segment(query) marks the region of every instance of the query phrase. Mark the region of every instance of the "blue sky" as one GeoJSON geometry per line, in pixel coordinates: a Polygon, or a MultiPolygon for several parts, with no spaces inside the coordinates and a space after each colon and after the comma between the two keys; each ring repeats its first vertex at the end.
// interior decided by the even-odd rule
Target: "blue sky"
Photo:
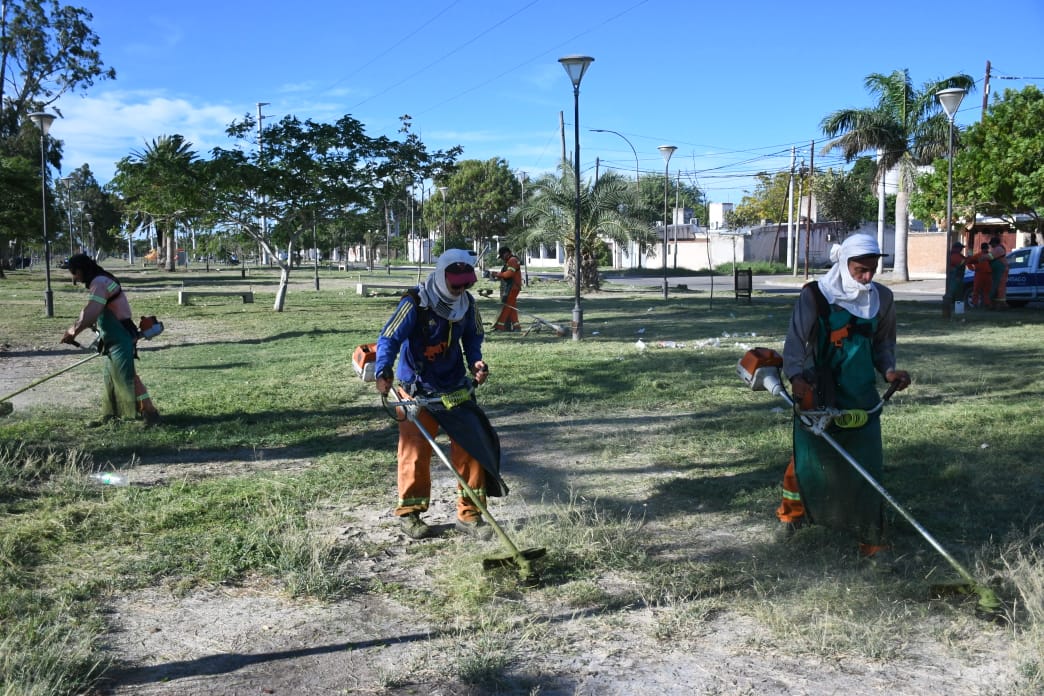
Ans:
{"type": "Polygon", "coordinates": [[[431,150],[461,145],[466,159],[504,158],[511,168],[535,176],[555,168],[562,153],[559,113],[564,114],[566,149],[573,152],[573,89],[557,58],[582,53],[596,58],[580,87],[581,168],[589,178],[597,165],[633,176],[636,156],[622,137],[590,129],[615,129],[634,145],[642,177],[665,172],[657,145],[676,144],[670,175],[701,186],[711,201],[739,203],[755,172],[788,169],[792,146],[807,163],[816,140],[816,166],[844,166],[839,157],[819,155],[821,118],[838,108],[871,106],[863,81],[869,73],[908,68],[916,85],[963,71],[977,79],[976,90],[966,98],[955,121],[964,126],[980,118],[986,61],[992,64],[991,92],[1044,83],[1044,1],[998,0],[986,3],[963,0],[880,0],[874,3],[665,0],[446,0],[264,2],[180,0],[127,4],[125,0],[87,0],[80,3],[93,13],[103,59],[118,77],[62,99],[51,134],[65,143],[65,172],[87,163],[103,185],[111,178],[116,161],[161,135],[182,134],[205,156],[215,146],[229,147],[224,128],[265,102],[264,117],[277,119],[287,114],[329,123],[348,113],[363,123],[369,134],[397,137],[400,115],[407,114],[431,150]]]}

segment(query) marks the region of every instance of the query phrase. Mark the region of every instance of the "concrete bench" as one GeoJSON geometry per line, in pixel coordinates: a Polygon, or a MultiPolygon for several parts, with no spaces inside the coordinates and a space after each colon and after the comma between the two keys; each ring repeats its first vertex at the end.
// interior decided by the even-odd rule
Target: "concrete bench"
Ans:
{"type": "Polygon", "coordinates": [[[253,303],[254,297],[252,291],[229,291],[207,290],[180,290],[178,294],[178,305],[185,305],[189,304],[188,300],[193,297],[220,296],[241,297],[244,303],[253,303]]]}
{"type": "Polygon", "coordinates": [[[412,288],[417,284],[406,281],[400,284],[365,283],[363,282],[357,283],[356,287],[358,295],[367,295],[380,290],[384,290],[395,291],[399,293],[403,293],[412,288]]]}

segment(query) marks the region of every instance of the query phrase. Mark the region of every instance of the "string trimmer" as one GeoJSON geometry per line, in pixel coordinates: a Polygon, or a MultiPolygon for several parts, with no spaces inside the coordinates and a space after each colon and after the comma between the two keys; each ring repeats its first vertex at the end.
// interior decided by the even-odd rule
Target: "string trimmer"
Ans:
{"type": "MultiPolygon", "coordinates": [[[[389,401],[386,395],[382,395],[382,401],[386,410],[400,409],[408,420],[414,424],[431,446],[434,453],[453,474],[463,491],[484,517],[500,540],[508,550],[508,554],[483,558],[483,568],[487,570],[502,567],[516,567],[524,584],[534,584],[539,581],[539,577],[532,567],[530,561],[546,556],[546,548],[533,548],[519,549],[493,517],[475,490],[471,488],[453,466],[450,460],[436,442],[434,438],[419,421],[417,415],[422,408],[428,409],[435,416],[439,409],[451,410],[472,399],[474,390],[473,386],[449,394],[430,396],[409,396],[399,391],[400,401],[389,401]]],[[[489,468],[485,467],[487,471],[487,479],[490,475],[489,468]]]]}
{"type": "MultiPolygon", "coordinates": [[[[881,408],[895,390],[897,384],[893,383],[877,405],[869,411],[829,409],[797,411],[801,427],[825,440],[951,565],[965,582],[963,589],[978,596],[978,607],[981,611],[994,614],[1004,606],[993,590],[981,583],[962,565],[868,472],[826,431],[833,424],[843,427],[857,427],[866,421],[867,415],[881,408]]],[[[793,408],[798,409],[793,398],[789,395],[782,383],[779,370],[784,361],[778,352],[767,348],[754,348],[746,353],[737,363],[737,374],[752,391],[765,391],[782,398],[793,408]]]]}
{"type": "MultiPolygon", "coordinates": [[[[558,337],[564,337],[570,335],[570,330],[558,324],[546,320],[538,316],[520,309],[509,304],[503,303],[504,306],[514,310],[522,315],[533,319],[536,323],[537,327],[545,327],[549,329],[558,337]]],[[[534,328],[530,327],[523,335],[527,335],[534,328]]]]}
{"type": "Polygon", "coordinates": [[[96,333],[94,338],[91,343],[86,346],[81,346],[79,343],[75,343],[76,346],[82,348],[86,351],[91,351],[91,355],[53,373],[40,378],[17,390],[0,398],[0,417],[6,416],[12,413],[14,409],[10,399],[43,383],[61,375],[101,355],[101,353],[98,349],[100,342],[100,335],[96,333]]]}

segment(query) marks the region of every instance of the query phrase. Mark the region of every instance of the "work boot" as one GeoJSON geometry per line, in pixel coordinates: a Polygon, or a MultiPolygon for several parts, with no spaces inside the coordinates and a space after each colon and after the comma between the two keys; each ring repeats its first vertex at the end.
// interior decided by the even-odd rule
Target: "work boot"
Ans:
{"type": "Polygon", "coordinates": [[[413,539],[422,539],[428,537],[431,532],[431,527],[421,520],[419,512],[412,512],[399,517],[400,526],[406,535],[413,539]]]}
{"type": "Polygon", "coordinates": [[[870,569],[876,574],[887,575],[895,573],[897,569],[895,556],[891,549],[887,548],[878,551],[871,555],[864,557],[865,561],[870,569]]]}
{"type": "Polygon", "coordinates": [[[791,539],[798,530],[802,529],[807,525],[805,517],[798,517],[794,521],[786,522],[781,522],[773,531],[773,538],[776,543],[786,543],[791,539]]]}
{"type": "Polygon", "coordinates": [[[160,425],[161,419],[158,410],[151,410],[142,412],[143,427],[147,429],[160,425]]]}
{"type": "Polygon", "coordinates": [[[460,531],[466,534],[483,540],[487,540],[491,538],[493,534],[492,528],[485,520],[478,516],[465,519],[458,518],[455,523],[455,528],[460,531]]]}

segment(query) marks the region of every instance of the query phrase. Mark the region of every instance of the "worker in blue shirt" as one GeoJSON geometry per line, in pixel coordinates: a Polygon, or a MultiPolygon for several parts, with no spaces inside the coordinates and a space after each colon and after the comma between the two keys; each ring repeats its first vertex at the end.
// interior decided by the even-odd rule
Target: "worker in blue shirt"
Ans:
{"type": "MultiPolygon", "coordinates": [[[[422,283],[405,294],[383,329],[377,342],[375,368],[376,388],[384,396],[393,388],[393,377],[399,380],[398,389],[402,397],[438,395],[469,388],[469,373],[476,384],[484,383],[489,370],[482,358],[483,327],[474,299],[467,290],[476,282],[473,254],[463,249],[450,249],[441,255],[434,271],[422,283]]],[[[417,428],[422,425],[434,439],[440,424],[426,408],[418,412],[418,425],[406,419],[399,419],[398,468],[398,502],[395,512],[405,533],[416,540],[431,535],[431,528],[419,516],[429,508],[431,483],[430,468],[433,447],[417,428]]],[[[461,446],[451,434],[450,460],[459,474],[485,505],[487,478],[483,465],[461,446]]],[[[456,529],[487,539],[492,531],[474,504],[458,487],[456,529]]]]}

